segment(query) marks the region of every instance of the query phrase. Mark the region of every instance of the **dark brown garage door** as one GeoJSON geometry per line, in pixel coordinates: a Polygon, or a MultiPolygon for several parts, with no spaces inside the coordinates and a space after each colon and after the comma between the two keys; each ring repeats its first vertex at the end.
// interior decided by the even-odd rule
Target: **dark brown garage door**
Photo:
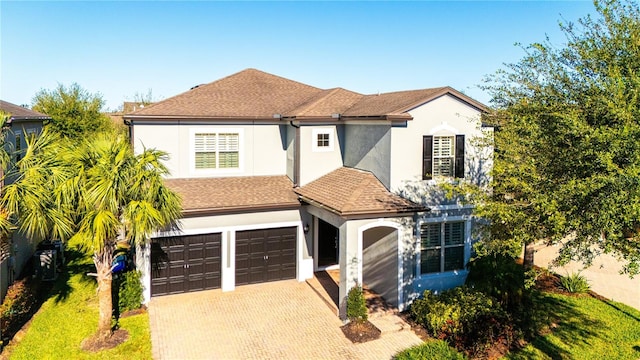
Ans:
{"type": "Polygon", "coordinates": [[[154,296],[180,293],[210,289],[221,288],[221,233],[193,235],[158,238],[152,239],[151,256],[151,295],[154,296]]]}
{"type": "Polygon", "coordinates": [[[296,275],[296,253],[297,227],[292,227],[244,231],[236,232],[236,268],[235,281],[236,285],[250,284],[288,279],[294,279],[296,275]]]}

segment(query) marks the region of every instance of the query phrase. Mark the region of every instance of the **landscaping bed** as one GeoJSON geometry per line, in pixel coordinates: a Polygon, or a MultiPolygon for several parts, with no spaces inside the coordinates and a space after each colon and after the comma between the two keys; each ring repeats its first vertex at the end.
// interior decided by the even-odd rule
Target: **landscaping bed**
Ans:
{"type": "MultiPolygon", "coordinates": [[[[508,359],[600,359],[604,355],[610,359],[640,359],[640,311],[620,303],[610,301],[588,290],[580,276],[561,277],[542,269],[535,269],[525,278],[522,268],[507,266],[517,274],[499,274],[504,278],[518,278],[517,272],[522,271],[521,278],[526,284],[526,278],[532,276],[529,288],[507,285],[488,278],[485,283],[473,283],[475,288],[465,287],[453,289],[437,295],[426,292],[422,298],[414,302],[410,310],[400,314],[426,343],[407,352],[397,354],[399,358],[410,358],[410,354],[428,353],[442,348],[441,344],[429,345],[435,340],[442,340],[470,359],[496,359],[504,357],[508,359]]],[[[439,351],[446,358],[452,358],[445,352],[439,351]]]]}
{"type": "Polygon", "coordinates": [[[381,331],[370,322],[368,321],[352,321],[340,327],[344,334],[351,342],[356,343],[361,343],[377,339],[380,337],[381,331]]]}

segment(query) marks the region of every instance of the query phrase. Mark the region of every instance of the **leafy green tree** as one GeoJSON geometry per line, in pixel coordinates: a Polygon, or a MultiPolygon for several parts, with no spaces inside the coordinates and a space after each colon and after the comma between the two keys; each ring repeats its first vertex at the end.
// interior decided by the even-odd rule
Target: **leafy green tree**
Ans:
{"type": "Polygon", "coordinates": [[[602,252],[614,254],[626,260],[625,271],[631,275],[639,273],[640,252],[640,9],[635,2],[595,1],[598,16],[581,18],[577,23],[559,24],[566,36],[567,43],[557,48],[548,40],[525,47],[526,54],[519,62],[512,64],[488,78],[484,88],[491,93],[494,108],[484,120],[497,126],[494,136],[495,155],[490,193],[475,190],[467,192],[478,205],[476,214],[487,219],[488,240],[480,245],[480,252],[517,253],[525,246],[542,239],[551,244],[562,244],[559,259],[560,264],[575,258],[590,266],[594,257],[602,252]]]}
{"type": "Polygon", "coordinates": [[[111,293],[113,252],[118,241],[127,241],[132,244],[146,244],[152,232],[175,224],[181,213],[180,198],[164,185],[162,176],[168,173],[161,161],[167,157],[164,152],[146,148],[142,153],[135,155],[126,137],[113,131],[97,133],[90,138],[76,139],[68,138],[46,128],[38,138],[30,140],[25,155],[17,164],[19,172],[17,181],[5,188],[2,205],[17,218],[20,229],[30,238],[37,241],[48,238],[56,238],[82,244],[92,252],[96,272],[99,302],[98,340],[110,336],[113,305],[111,293]]]}
{"type": "Polygon", "coordinates": [[[33,110],[47,114],[53,118],[47,125],[64,136],[69,137],[78,138],[90,133],[98,132],[108,129],[111,125],[111,120],[103,112],[104,101],[100,94],[91,94],[76,83],[72,83],[69,87],[59,84],[57,88],[53,90],[40,90],[35,96],[33,100],[33,110]]]}

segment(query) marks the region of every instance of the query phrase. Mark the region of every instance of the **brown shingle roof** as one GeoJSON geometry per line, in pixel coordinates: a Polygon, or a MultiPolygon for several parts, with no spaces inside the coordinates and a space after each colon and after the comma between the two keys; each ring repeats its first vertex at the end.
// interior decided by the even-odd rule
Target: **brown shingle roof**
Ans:
{"type": "Polygon", "coordinates": [[[388,115],[398,115],[405,114],[412,109],[446,94],[450,94],[475,107],[482,111],[485,109],[484,105],[450,87],[441,87],[437,88],[392,92],[365,96],[346,111],[344,112],[343,116],[365,116],[388,115]]]}
{"type": "Polygon", "coordinates": [[[317,206],[323,207],[341,216],[364,215],[378,215],[403,213],[427,210],[425,208],[390,192],[386,188],[372,173],[352,168],[342,167],[306,185],[295,190],[302,200],[317,206]]]}
{"type": "Polygon", "coordinates": [[[345,112],[344,116],[359,116],[389,114],[400,114],[416,106],[429,100],[435,94],[445,88],[435,88],[433,89],[413,90],[388,93],[384,93],[377,95],[368,95],[364,97],[345,112]]]}
{"type": "Polygon", "coordinates": [[[308,99],[322,91],[321,89],[260,71],[255,69],[248,69],[207,84],[198,86],[186,92],[146,107],[131,114],[135,116],[168,116],[217,117],[268,118],[273,118],[273,114],[282,114],[304,102],[308,99]]]}
{"type": "Polygon", "coordinates": [[[259,210],[283,208],[294,208],[300,206],[297,195],[293,192],[293,185],[289,178],[284,176],[259,176],[241,177],[168,179],[164,181],[168,187],[178,193],[182,198],[182,204],[185,215],[201,213],[214,213],[235,212],[245,210],[259,210]]]}
{"type": "Polygon", "coordinates": [[[0,109],[6,112],[11,114],[10,121],[17,120],[48,120],[52,118],[45,114],[28,109],[21,106],[17,105],[1,100],[0,101],[0,109]]]}
{"type": "Polygon", "coordinates": [[[191,90],[126,115],[124,119],[146,118],[235,118],[272,119],[277,114],[292,118],[318,117],[331,118],[333,114],[340,114],[343,118],[354,117],[398,118],[403,121],[411,119],[409,110],[446,94],[450,94],[481,110],[485,109],[484,105],[449,87],[386,93],[375,95],[364,95],[340,88],[324,90],[253,69],[247,69],[214,82],[196,87],[191,90]]]}
{"type": "Polygon", "coordinates": [[[312,116],[329,116],[333,114],[341,114],[364,97],[364,95],[340,88],[333,88],[335,89],[324,90],[304,103],[288,112],[287,115],[299,117],[312,116]]]}

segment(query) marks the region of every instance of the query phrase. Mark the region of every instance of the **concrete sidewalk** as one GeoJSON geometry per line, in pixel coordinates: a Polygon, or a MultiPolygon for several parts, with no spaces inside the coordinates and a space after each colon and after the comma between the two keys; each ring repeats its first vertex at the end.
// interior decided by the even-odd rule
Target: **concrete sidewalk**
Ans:
{"type": "MultiPolygon", "coordinates": [[[[618,272],[622,269],[622,264],[616,260],[612,255],[604,254],[595,259],[591,267],[584,269],[582,263],[572,262],[565,266],[561,267],[551,267],[551,270],[563,276],[579,271],[590,281],[591,289],[595,292],[609,299],[626,304],[640,310],[640,275],[631,280],[627,275],[622,275],[618,272]]],[[[555,246],[542,246],[537,247],[534,259],[535,264],[542,267],[550,267],[552,260],[556,257],[559,247],[555,246]]]]}

